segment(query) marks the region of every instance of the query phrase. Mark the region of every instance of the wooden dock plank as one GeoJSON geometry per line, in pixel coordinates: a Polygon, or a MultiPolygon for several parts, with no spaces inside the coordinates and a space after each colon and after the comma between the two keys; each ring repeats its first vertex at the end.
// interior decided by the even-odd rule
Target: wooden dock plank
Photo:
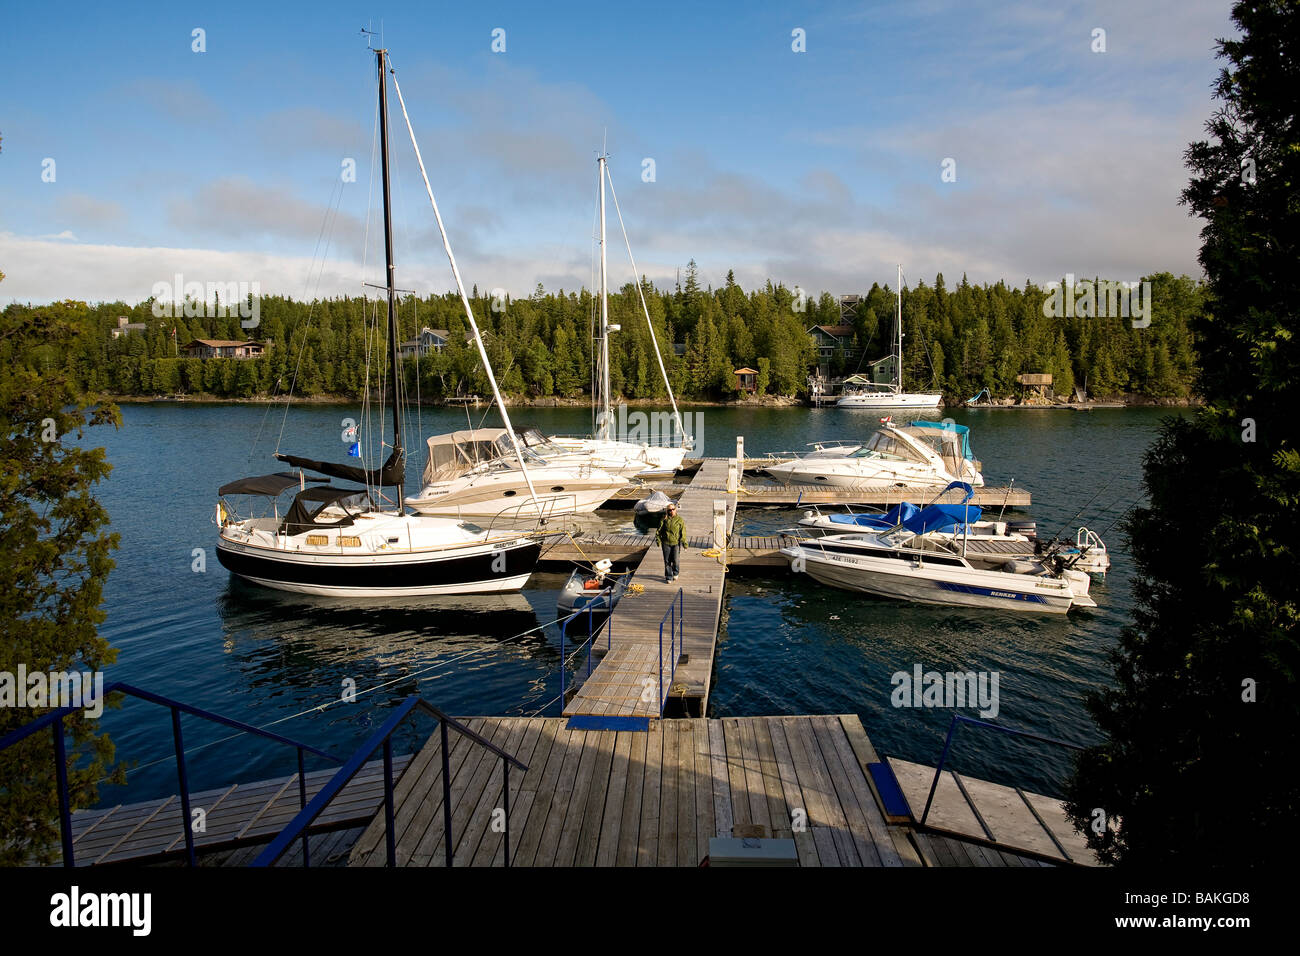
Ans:
{"type": "Polygon", "coordinates": [[[681,721],[666,721],[659,724],[663,734],[663,752],[659,815],[659,831],[656,866],[677,866],[677,849],[678,801],[680,793],[679,773],[680,769],[679,756],[681,737],[678,729],[681,721]]]}
{"type": "Polygon", "coordinates": [[[564,720],[554,720],[554,737],[542,776],[535,789],[536,796],[514,852],[513,866],[534,866],[541,843],[551,819],[560,776],[568,757],[570,741],[575,732],[566,728],[564,720]]]}
{"type": "Polygon", "coordinates": [[[730,800],[731,829],[724,836],[732,837],[740,830],[747,828],[753,824],[748,786],[738,720],[734,718],[723,718],[720,722],[722,726],[725,748],[730,800]]]}
{"type": "Polygon", "coordinates": [[[697,866],[703,856],[696,856],[696,794],[698,783],[696,770],[695,737],[689,721],[673,720],[678,735],[677,784],[677,800],[678,814],[676,826],[677,840],[676,857],[678,866],[697,866]]]}
{"type": "Polygon", "coordinates": [[[695,859],[701,862],[709,853],[709,841],[715,834],[714,813],[715,809],[713,788],[714,778],[712,757],[710,751],[709,722],[705,720],[691,720],[695,750],[694,764],[695,784],[695,826],[696,836],[695,859]]]}
{"type": "MultiPolygon", "coordinates": [[[[614,852],[614,864],[621,867],[637,866],[642,813],[643,795],[647,769],[647,749],[650,733],[632,733],[623,735],[630,738],[627,780],[622,807],[622,815],[619,823],[617,848],[614,852]]],[[[608,853],[602,851],[597,862],[609,859],[608,853]]]]}
{"type": "Polygon", "coordinates": [[[706,721],[709,744],[710,768],[714,814],[713,836],[725,838],[731,837],[733,825],[732,804],[730,789],[730,778],[723,724],[721,720],[712,719],[706,721]]]}
{"type": "Polygon", "coordinates": [[[539,841],[533,866],[554,866],[562,835],[570,815],[573,811],[573,795],[574,783],[587,741],[592,735],[584,731],[573,731],[567,740],[561,768],[554,787],[554,795],[546,823],[539,841]]]}
{"type": "MultiPolygon", "coordinates": [[[[555,719],[541,719],[532,721],[539,726],[538,736],[528,763],[528,769],[519,780],[517,797],[512,795],[510,840],[511,844],[511,865],[517,865],[522,838],[532,814],[534,806],[538,804],[538,790],[546,771],[559,729],[563,726],[563,721],[555,719]]],[[[504,862],[504,840],[493,856],[492,866],[501,866],[504,862]]]]}
{"type": "Polygon", "coordinates": [[[598,733],[596,757],[588,789],[581,829],[577,840],[572,866],[589,867],[594,865],[598,851],[618,734],[613,731],[602,731],[598,733]]]}
{"type": "MultiPolygon", "coordinates": [[[[810,718],[793,718],[786,724],[788,740],[792,728],[799,736],[803,744],[802,754],[807,766],[813,792],[817,793],[823,810],[823,827],[830,832],[841,864],[847,866],[862,865],[829,770],[824,762],[810,718]]],[[[803,789],[806,796],[810,790],[806,783],[803,789]]],[[[796,751],[796,765],[798,765],[800,751],[796,751]]]]}
{"type": "Polygon", "coordinates": [[[858,761],[844,728],[845,719],[849,717],[856,721],[856,715],[843,715],[836,717],[814,718],[814,722],[823,727],[822,739],[826,751],[826,744],[833,748],[840,761],[842,773],[850,788],[844,799],[852,798],[860,824],[870,836],[871,843],[883,866],[902,866],[903,862],[888,834],[888,825],[879,809],[868,781],[868,774],[858,761]]]}
{"type": "Polygon", "coordinates": [[[790,820],[792,833],[801,866],[819,866],[819,854],[812,834],[809,829],[807,805],[801,792],[797,773],[783,723],[777,720],[764,720],[772,744],[774,757],[786,807],[786,818],[790,820]],[[797,828],[794,819],[796,812],[801,816],[797,828]]]}
{"type": "Polygon", "coordinates": [[[772,836],[779,838],[792,838],[790,813],[786,805],[769,727],[771,722],[760,718],[750,718],[749,722],[756,745],[761,777],[766,792],[768,812],[772,836]]]}
{"type": "Polygon", "coordinates": [[[664,745],[663,721],[653,722],[647,734],[645,775],[642,794],[642,805],[640,821],[640,837],[637,848],[636,866],[654,866],[658,856],[659,825],[664,745]]]}

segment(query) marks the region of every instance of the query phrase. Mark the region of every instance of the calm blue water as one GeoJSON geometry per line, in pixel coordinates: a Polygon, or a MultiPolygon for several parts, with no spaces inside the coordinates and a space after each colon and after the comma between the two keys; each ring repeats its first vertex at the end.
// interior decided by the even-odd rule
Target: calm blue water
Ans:
{"type": "MultiPolygon", "coordinates": [[[[559,631],[551,623],[563,574],[536,574],[519,596],[411,600],[395,606],[284,595],[233,582],[214,557],[215,489],[235,477],[281,470],[273,458],[284,406],[124,405],[121,431],[88,435],[106,447],[115,471],[99,492],[122,542],[104,594],[108,616],[102,632],[120,652],[105,679],[129,682],[347,756],[397,703],[413,692],[458,715],[558,714],[559,631]],[[354,703],[336,703],[349,679],[361,694],[354,703]],[[194,549],[204,549],[207,570],[195,572],[194,549]]],[[[1130,571],[1123,540],[1113,527],[1106,537],[1116,568],[1092,591],[1101,608],[1059,619],[940,609],[854,597],[821,586],[803,576],[737,577],[729,582],[710,716],[858,712],[879,751],[933,764],[938,757],[950,711],[890,707],[891,675],[919,663],[927,670],[998,671],[1001,722],[1084,744],[1097,734],[1083,710],[1082,696],[1108,679],[1107,655],[1130,608],[1130,571]]],[[[1099,491],[1084,518],[1101,531],[1137,494],[1141,460],[1162,412],[1129,408],[1089,412],[956,410],[952,417],[972,427],[972,443],[991,485],[1014,480],[1032,492],[1040,535],[1051,535],[1099,491]]],[[[744,433],[748,453],[798,448],[812,439],[866,436],[877,421],[872,414],[843,409],[699,409],[705,455],[733,454],[735,434],[744,433]]],[[[176,791],[169,716],[159,708],[131,699],[122,710],[104,717],[121,758],[135,762],[127,788],[104,788],[103,800],[137,800],[176,791]]],[[[194,787],[287,774],[295,768],[293,751],[245,735],[221,742],[228,732],[188,718],[184,725],[194,787]]],[[[1061,752],[986,732],[963,730],[955,753],[958,770],[1055,793],[1068,766],[1061,752]]],[[[343,461],[342,418],[359,417],[354,407],[304,406],[289,409],[280,446],[286,452],[343,461]]],[[[590,413],[580,409],[520,409],[516,421],[563,434],[587,431],[590,413]]],[[[467,426],[464,411],[425,410],[409,424],[429,434],[467,426]]],[[[742,510],[740,532],[791,526],[797,511],[742,510]]],[[[612,511],[584,520],[608,527],[631,527],[628,512],[612,511]]],[[[399,752],[417,747],[429,726],[417,725],[396,742],[399,752]]]]}

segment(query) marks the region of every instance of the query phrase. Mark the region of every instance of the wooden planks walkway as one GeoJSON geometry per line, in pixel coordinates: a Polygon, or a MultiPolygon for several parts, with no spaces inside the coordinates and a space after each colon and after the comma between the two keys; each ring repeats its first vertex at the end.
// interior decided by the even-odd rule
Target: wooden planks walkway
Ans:
{"type": "MultiPolygon", "coordinates": [[[[903,502],[924,503],[944,489],[942,485],[926,488],[860,488],[828,487],[821,485],[782,485],[765,480],[754,480],[751,460],[738,504],[742,507],[833,505],[873,506],[887,509],[903,502]]],[[[985,508],[999,508],[1026,509],[1032,505],[1032,493],[1021,487],[985,485],[974,489],[970,503],[985,508]]],[[[690,486],[669,482],[647,482],[623,488],[606,503],[608,507],[630,506],[660,490],[672,498],[690,486]]],[[[725,479],[727,459],[705,459],[702,468],[713,462],[722,462],[722,474],[725,479]]]]}
{"type": "MultiPolygon", "coordinates": [[[[991,843],[1003,848],[1020,851],[1058,862],[1097,866],[1096,856],[1087,848],[1085,839],[1067,822],[1063,804],[1054,798],[958,774],[946,769],[940,778],[926,823],[928,829],[960,838],[991,843]]],[[[934,777],[934,768],[890,757],[888,762],[917,820],[921,818],[934,777]]]]}
{"type": "MultiPolygon", "coordinates": [[[[710,837],[751,837],[793,839],[800,866],[1039,866],[1043,860],[947,834],[918,832],[909,826],[888,824],[879,808],[866,767],[879,759],[856,715],[690,719],[651,722],[647,731],[573,730],[564,718],[477,718],[466,721],[470,728],[518,757],[529,769],[510,775],[510,846],[512,866],[697,866],[708,854],[710,837]]],[[[504,862],[501,761],[453,733],[449,761],[451,769],[453,866],[501,866],[504,862]]],[[[399,866],[445,865],[440,735],[434,734],[412,761],[395,790],[396,859],[399,866]]],[[[350,866],[386,865],[385,817],[381,809],[353,846],[350,866]]]]}
{"type": "MultiPolygon", "coordinates": [[[[72,817],[74,859],[78,867],[126,862],[141,863],[186,853],[180,798],[175,795],[159,800],[75,812],[72,817]]],[[[283,829],[300,810],[298,774],[273,780],[229,786],[190,794],[191,810],[204,810],[204,830],[194,834],[196,849],[205,850],[266,843],[283,829]]],[[[317,819],[311,832],[343,829],[369,821],[383,797],[382,760],[367,763],[317,819]]],[[[335,768],[305,774],[308,802],[335,773],[335,768]]],[[[393,758],[395,776],[404,770],[411,757],[407,755],[393,758]]],[[[300,844],[291,853],[301,853],[300,844]]]]}
{"type": "MultiPolygon", "coordinates": [[[[632,579],[645,590],[625,596],[613,614],[608,650],[565,707],[564,714],[609,717],[660,717],[662,696],[677,699],[679,705],[697,714],[705,713],[712,674],[714,653],[725,585],[725,567],[718,558],[704,556],[699,547],[689,546],[679,550],[680,579],[665,583],[662,551],[657,547],[647,547],[632,579]],[[681,588],[682,593],[680,609],[684,625],[683,643],[685,655],[674,671],[669,628],[665,625],[661,648],[660,625],[681,588]]],[[[678,501],[679,512],[697,542],[701,533],[711,533],[715,499],[728,502],[727,533],[734,520],[736,494],[726,493],[727,460],[707,459],[678,501]]]]}
{"type": "MultiPolygon", "coordinates": [[[[886,824],[871,795],[864,764],[875,755],[856,715],[839,716],[690,719],[652,722],[648,731],[570,730],[564,718],[483,718],[468,721],[469,726],[527,763],[528,772],[511,774],[511,864],[541,866],[697,866],[707,854],[710,837],[753,836],[793,838],[802,866],[920,866],[923,861],[901,831],[886,824]]],[[[504,838],[492,826],[493,811],[502,804],[500,760],[484,758],[483,750],[454,735],[451,749],[454,865],[501,865],[504,855],[504,838]]],[[[440,736],[435,734],[414,760],[398,785],[396,808],[397,860],[400,865],[444,865],[440,736]]],[[[379,812],[353,848],[352,865],[385,865],[384,816],[379,812]]]]}

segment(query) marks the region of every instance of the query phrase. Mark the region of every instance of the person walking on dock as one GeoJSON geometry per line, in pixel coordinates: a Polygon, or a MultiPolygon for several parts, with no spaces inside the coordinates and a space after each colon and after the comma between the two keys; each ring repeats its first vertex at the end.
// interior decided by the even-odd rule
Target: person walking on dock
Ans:
{"type": "Polygon", "coordinates": [[[657,540],[661,547],[663,555],[666,583],[675,580],[679,574],[679,548],[687,543],[684,521],[677,513],[676,503],[670,503],[666,509],[666,515],[657,532],[657,540]]]}

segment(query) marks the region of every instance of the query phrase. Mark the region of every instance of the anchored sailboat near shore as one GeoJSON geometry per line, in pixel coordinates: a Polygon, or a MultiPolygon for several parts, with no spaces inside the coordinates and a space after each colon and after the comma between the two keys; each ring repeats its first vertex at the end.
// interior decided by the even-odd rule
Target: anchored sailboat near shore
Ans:
{"type": "MultiPolygon", "coordinates": [[[[277,458],[300,471],[244,478],[220,487],[216,518],[220,530],[216,551],[223,566],[241,578],[279,590],[344,597],[478,593],[519,590],[533,572],[542,546],[538,536],[515,532],[495,533],[456,519],[407,514],[402,507],[406,457],[403,441],[390,194],[387,77],[391,70],[385,49],[375,50],[377,63],[385,236],[387,312],[386,348],[392,404],[392,451],[381,467],[372,469],[276,453],[277,458]],[[241,518],[227,500],[229,495],[271,500],[271,515],[241,518]],[[295,485],[299,490],[283,519],[275,501],[295,485]],[[394,488],[395,509],[383,509],[383,488],[394,488]],[[314,484],[336,478],[364,486],[345,488],[314,484]],[[328,477],[307,478],[305,470],[328,477]]],[[[534,508],[541,513],[523,454],[502,401],[407,117],[407,126],[464,306],[534,508]]],[[[401,93],[394,73],[393,82],[400,103],[401,93]]]]}
{"type": "Polygon", "coordinates": [[[896,327],[896,339],[894,345],[894,364],[895,380],[892,385],[871,385],[845,394],[836,401],[836,407],[898,410],[938,408],[942,402],[942,395],[938,393],[907,393],[903,391],[902,375],[903,359],[902,300],[901,296],[902,278],[901,263],[898,268],[896,327]]]}

